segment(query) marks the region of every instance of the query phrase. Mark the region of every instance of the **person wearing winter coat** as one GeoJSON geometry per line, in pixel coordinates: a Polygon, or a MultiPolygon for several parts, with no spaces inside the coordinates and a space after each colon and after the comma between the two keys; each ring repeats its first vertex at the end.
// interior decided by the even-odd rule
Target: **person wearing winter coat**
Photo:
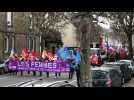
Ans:
{"type": "Polygon", "coordinates": [[[75,69],[75,58],[74,54],[70,52],[68,57],[67,58],[67,59],[70,64],[70,70],[69,75],[69,79],[72,79],[73,77],[73,76],[75,69]]]}

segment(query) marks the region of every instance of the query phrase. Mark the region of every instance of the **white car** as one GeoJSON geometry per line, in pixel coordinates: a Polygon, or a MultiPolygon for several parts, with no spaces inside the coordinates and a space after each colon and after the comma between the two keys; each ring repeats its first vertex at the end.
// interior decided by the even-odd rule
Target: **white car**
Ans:
{"type": "Polygon", "coordinates": [[[6,67],[5,62],[4,64],[0,64],[0,74],[4,74],[6,72],[6,68],[5,65],[6,67]]]}
{"type": "Polygon", "coordinates": [[[132,73],[134,76],[134,62],[131,60],[121,60],[118,62],[124,63],[129,65],[129,69],[130,67],[132,69],[132,73]]]}

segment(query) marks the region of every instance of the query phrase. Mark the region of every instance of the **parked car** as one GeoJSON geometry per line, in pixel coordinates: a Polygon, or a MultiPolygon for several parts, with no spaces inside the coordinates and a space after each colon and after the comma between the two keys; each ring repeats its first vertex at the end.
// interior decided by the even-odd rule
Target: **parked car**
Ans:
{"type": "Polygon", "coordinates": [[[3,61],[1,65],[0,63],[0,70],[1,74],[10,73],[14,71],[9,70],[8,65],[7,67],[9,60],[10,59],[6,59],[4,62],[3,61]]]}
{"type": "Polygon", "coordinates": [[[121,72],[118,70],[114,68],[104,67],[95,67],[97,68],[92,68],[92,75],[93,83],[93,87],[121,87],[122,85],[121,72]]]}
{"type": "Polygon", "coordinates": [[[129,81],[130,79],[131,81],[131,71],[127,64],[121,63],[117,62],[119,63],[112,62],[114,63],[111,62],[109,63],[103,64],[102,67],[110,67],[115,68],[121,71],[122,77],[122,84],[124,84],[124,83],[129,81]]]}
{"type": "Polygon", "coordinates": [[[126,64],[128,64],[128,65],[131,70],[132,76],[134,76],[134,62],[131,60],[120,60],[119,62],[126,64]]]}
{"type": "Polygon", "coordinates": [[[0,64],[0,74],[4,74],[6,71],[5,65],[6,66],[7,65],[3,64],[0,64]]]}
{"type": "Polygon", "coordinates": [[[71,83],[71,82],[66,81],[68,80],[52,80],[54,81],[50,80],[52,81],[47,80],[47,81],[43,79],[38,79],[40,80],[32,80],[24,82],[19,84],[8,86],[9,87],[78,87],[76,85],[72,84],[71,83]]]}

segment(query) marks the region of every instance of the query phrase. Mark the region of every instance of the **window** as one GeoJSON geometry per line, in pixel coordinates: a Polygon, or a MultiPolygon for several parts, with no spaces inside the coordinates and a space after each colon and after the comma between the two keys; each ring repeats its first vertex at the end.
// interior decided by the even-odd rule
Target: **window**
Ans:
{"type": "Polygon", "coordinates": [[[31,39],[31,43],[30,46],[31,44],[31,49],[35,50],[34,49],[34,39],[31,39]]]}
{"type": "Polygon", "coordinates": [[[28,50],[29,52],[32,48],[34,50],[35,47],[34,46],[35,42],[34,39],[30,38],[28,38],[28,50]]]}
{"type": "Polygon", "coordinates": [[[15,38],[13,36],[11,39],[11,49],[13,49],[14,51],[15,47],[15,38]]]}
{"type": "Polygon", "coordinates": [[[33,22],[31,20],[30,25],[30,29],[34,28],[33,27],[33,22]]]}
{"type": "Polygon", "coordinates": [[[30,51],[30,38],[28,38],[27,41],[28,41],[27,44],[28,51],[30,51]]]}
{"type": "Polygon", "coordinates": [[[93,69],[92,74],[93,79],[106,79],[108,74],[108,72],[104,71],[94,70],[93,69]]]}
{"type": "Polygon", "coordinates": [[[30,27],[28,28],[32,29],[33,27],[32,15],[32,14],[29,15],[30,21],[30,27]]]}
{"type": "Polygon", "coordinates": [[[111,78],[117,79],[116,78],[122,77],[121,76],[118,71],[114,70],[112,70],[111,72],[111,76],[110,74],[111,78]]]}
{"type": "Polygon", "coordinates": [[[8,26],[12,26],[12,13],[11,12],[7,12],[7,24],[8,26]]]}
{"type": "Polygon", "coordinates": [[[9,49],[9,37],[7,35],[4,39],[4,52],[7,53],[8,53],[9,49]]]}
{"type": "Polygon", "coordinates": [[[127,64],[130,66],[130,62],[124,61],[120,61],[120,63],[127,64]]]}
{"type": "Polygon", "coordinates": [[[40,47],[40,52],[43,52],[41,50],[42,50],[41,46],[42,38],[40,35],[40,46],[39,44],[40,47]]]}

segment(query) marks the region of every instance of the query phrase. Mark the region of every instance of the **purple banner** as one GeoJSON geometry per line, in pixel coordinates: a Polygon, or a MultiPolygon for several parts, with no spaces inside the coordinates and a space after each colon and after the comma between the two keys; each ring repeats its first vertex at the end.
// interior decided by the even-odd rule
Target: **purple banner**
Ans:
{"type": "Polygon", "coordinates": [[[9,60],[8,68],[11,70],[16,70],[21,71],[19,70],[26,71],[33,71],[48,72],[69,72],[70,70],[70,64],[66,61],[62,61],[60,60],[51,62],[49,61],[23,61],[11,60],[10,62],[9,60]]]}

